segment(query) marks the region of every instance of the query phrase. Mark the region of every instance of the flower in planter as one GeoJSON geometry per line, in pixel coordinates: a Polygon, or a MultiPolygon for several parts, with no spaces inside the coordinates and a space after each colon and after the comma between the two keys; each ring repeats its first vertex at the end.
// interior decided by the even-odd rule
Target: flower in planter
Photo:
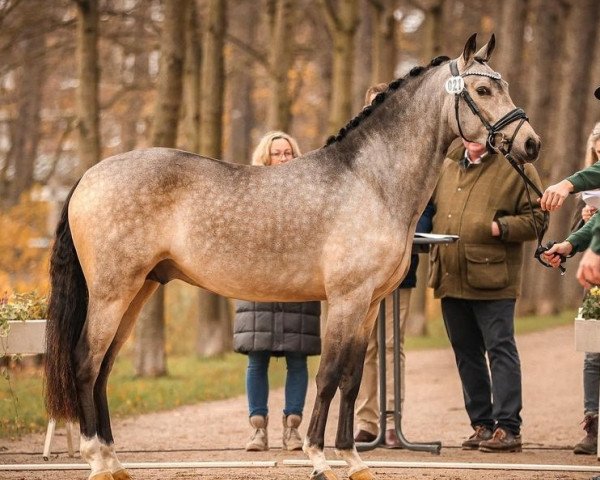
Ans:
{"type": "Polygon", "coordinates": [[[581,311],[581,317],[587,320],[591,319],[595,319],[600,320],[600,286],[594,286],[586,293],[582,304],[581,311]]]}
{"type": "Polygon", "coordinates": [[[29,292],[20,294],[16,293],[9,296],[6,294],[0,297],[0,336],[7,336],[8,332],[9,320],[16,320],[42,319],[46,317],[47,309],[47,298],[39,296],[36,292],[29,292]]]}

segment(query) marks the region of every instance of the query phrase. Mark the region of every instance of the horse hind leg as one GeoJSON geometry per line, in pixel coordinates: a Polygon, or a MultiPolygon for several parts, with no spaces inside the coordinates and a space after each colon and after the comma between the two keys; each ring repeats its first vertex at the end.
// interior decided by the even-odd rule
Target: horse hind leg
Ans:
{"type": "Polygon", "coordinates": [[[107,299],[90,293],[87,318],[80,338],[74,351],[75,375],[81,435],[80,448],[81,456],[91,467],[90,480],[113,480],[112,471],[117,471],[120,464],[116,465],[105,390],[108,374],[118,348],[111,348],[121,327],[122,320],[137,292],[122,292],[118,298],[107,299]]]}
{"type": "Polygon", "coordinates": [[[354,417],[354,408],[361,382],[365,356],[369,337],[376,320],[379,308],[379,302],[370,306],[364,323],[354,330],[354,336],[350,341],[352,354],[345,364],[340,383],[340,390],[341,394],[339,411],[338,426],[335,447],[337,456],[345,461],[349,467],[349,475],[351,480],[371,480],[375,478],[367,466],[360,457],[356,449],[353,437],[354,417]]]}
{"type": "MultiPolygon", "coordinates": [[[[333,480],[337,478],[328,464],[323,451],[324,447],[324,437],[327,418],[331,401],[336,391],[340,386],[356,398],[358,385],[355,392],[347,387],[354,384],[349,382],[346,373],[348,364],[354,364],[353,358],[356,354],[353,340],[355,336],[351,333],[364,325],[364,318],[369,308],[368,303],[362,299],[371,297],[367,294],[354,291],[352,296],[344,295],[344,299],[338,301],[330,297],[330,302],[326,330],[319,369],[317,376],[317,395],[303,449],[313,464],[313,472],[311,478],[315,480],[333,480]],[[352,301],[349,297],[353,297],[357,300],[352,301]]],[[[354,449],[352,433],[353,417],[353,401],[349,407],[349,438],[344,438],[341,442],[339,427],[336,442],[336,448],[341,452],[344,460],[353,460],[344,453],[347,447],[354,449]]],[[[366,466],[357,455],[358,461],[350,463],[351,473],[365,470],[366,466]]],[[[360,357],[360,363],[363,359],[368,335],[366,334],[364,348],[360,357]]],[[[360,385],[361,364],[358,379],[360,385]]]]}
{"type": "Polygon", "coordinates": [[[146,301],[158,287],[158,283],[151,281],[146,281],[141,289],[130,304],[121,321],[115,336],[103,360],[98,377],[94,386],[94,396],[97,419],[97,434],[99,439],[103,444],[103,454],[106,460],[106,467],[111,473],[114,480],[130,480],[131,478],[118,459],[115,451],[110,419],[107,395],[107,384],[109,375],[118,353],[130,334],[141,309],[146,301]]]}

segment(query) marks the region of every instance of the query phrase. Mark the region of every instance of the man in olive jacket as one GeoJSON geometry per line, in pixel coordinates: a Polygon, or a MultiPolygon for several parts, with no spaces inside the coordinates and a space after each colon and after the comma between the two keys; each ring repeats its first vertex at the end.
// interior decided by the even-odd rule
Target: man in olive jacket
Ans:
{"type": "MultiPolygon", "coordinates": [[[[484,145],[463,141],[464,146],[453,150],[446,159],[432,199],[437,211],[433,219],[433,232],[458,235],[460,239],[455,244],[432,246],[429,284],[434,290],[435,297],[440,298],[445,326],[454,351],[463,389],[465,405],[474,432],[463,444],[463,449],[477,449],[488,452],[503,451],[520,451],[522,443],[520,434],[522,398],[520,361],[514,337],[514,308],[520,289],[523,242],[535,239],[535,229],[525,187],[519,175],[500,154],[489,155],[484,145]],[[486,352],[490,363],[489,371],[486,361],[486,352]]],[[[525,165],[525,172],[537,186],[542,187],[539,177],[533,165],[525,165]]],[[[533,211],[540,231],[545,227],[543,214],[537,206],[533,211]]]]}

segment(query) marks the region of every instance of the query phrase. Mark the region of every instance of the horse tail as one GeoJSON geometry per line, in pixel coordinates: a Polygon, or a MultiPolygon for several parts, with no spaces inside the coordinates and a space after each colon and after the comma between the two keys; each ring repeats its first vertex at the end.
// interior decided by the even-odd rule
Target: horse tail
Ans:
{"type": "Polygon", "coordinates": [[[68,216],[68,207],[73,193],[79,182],[78,181],[68,195],[57,226],[50,262],[51,291],[49,301],[46,331],[45,392],[45,404],[50,417],[56,419],[74,420],[78,418],[78,397],[75,379],[75,370],[73,356],[85,322],[88,308],[88,291],[84,275],[73,242],[68,216]]]}

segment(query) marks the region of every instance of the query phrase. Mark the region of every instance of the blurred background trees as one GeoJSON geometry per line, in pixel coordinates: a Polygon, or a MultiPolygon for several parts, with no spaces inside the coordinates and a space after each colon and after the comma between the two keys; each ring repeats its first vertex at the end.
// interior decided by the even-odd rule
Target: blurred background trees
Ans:
{"type": "MultiPolygon", "coordinates": [[[[479,32],[481,44],[495,31],[498,47],[491,63],[510,84],[514,102],[526,109],[544,144],[538,167],[545,186],[582,167],[585,140],[594,123],[600,120],[600,105],[592,99],[592,89],[600,83],[600,10],[595,0],[140,0],[0,0],[0,291],[47,290],[47,261],[56,215],[66,194],[80,174],[100,159],[124,151],[156,145],[177,147],[237,163],[247,163],[257,140],[269,129],[284,129],[298,139],[303,152],[318,148],[362,107],[365,88],[374,83],[391,80],[441,54],[457,57],[470,33],[479,32]]],[[[139,328],[136,336],[140,376],[166,373],[165,354],[177,347],[165,337],[164,323],[187,321],[199,334],[191,337],[199,355],[215,355],[231,348],[231,304],[218,296],[173,283],[156,296],[139,327],[149,314],[154,326],[139,328]],[[153,333],[146,339],[141,330],[153,333]]],[[[521,313],[551,313],[579,304],[580,292],[573,278],[577,260],[570,262],[566,279],[526,258],[521,313]]],[[[422,260],[410,331],[423,334],[427,317],[435,317],[435,305],[424,285],[427,262],[422,260]]],[[[561,241],[567,234],[574,201],[552,218],[549,237],[561,241]]]]}

